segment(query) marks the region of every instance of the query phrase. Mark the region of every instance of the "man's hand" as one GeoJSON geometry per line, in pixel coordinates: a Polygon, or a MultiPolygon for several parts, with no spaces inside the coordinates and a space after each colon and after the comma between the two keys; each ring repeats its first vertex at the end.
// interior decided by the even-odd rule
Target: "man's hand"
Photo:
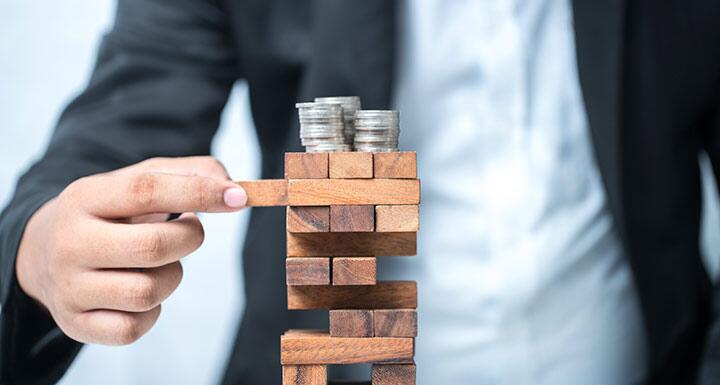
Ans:
{"type": "Polygon", "coordinates": [[[182,275],[180,259],[194,251],[202,244],[204,236],[203,227],[194,212],[230,212],[243,207],[247,201],[246,192],[230,181],[222,164],[210,157],[155,158],[113,172],[81,178],[70,185],[56,198],[50,201],[35,213],[26,227],[17,256],[16,273],[21,289],[46,307],[60,328],[71,338],[84,343],[125,344],[134,342],[151,328],[160,314],[160,305],[179,285],[182,275]],[[184,213],[178,218],[167,222],[168,213],[184,213]]]}

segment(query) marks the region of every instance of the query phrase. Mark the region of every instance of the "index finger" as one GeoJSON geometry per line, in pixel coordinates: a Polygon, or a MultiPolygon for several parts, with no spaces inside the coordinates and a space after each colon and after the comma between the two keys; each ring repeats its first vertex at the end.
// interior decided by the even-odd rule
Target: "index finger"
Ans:
{"type": "Polygon", "coordinates": [[[86,178],[79,183],[81,196],[78,202],[86,211],[98,216],[108,218],[122,218],[155,213],[206,212],[228,212],[237,210],[245,205],[247,198],[245,191],[237,185],[230,181],[201,176],[154,173],[134,173],[132,174],[104,174],[86,178]]]}

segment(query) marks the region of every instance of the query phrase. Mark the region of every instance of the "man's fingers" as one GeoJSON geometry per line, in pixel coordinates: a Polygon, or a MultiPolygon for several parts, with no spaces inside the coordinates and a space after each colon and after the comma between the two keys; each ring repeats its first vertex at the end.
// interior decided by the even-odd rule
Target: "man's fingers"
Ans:
{"type": "Polygon", "coordinates": [[[90,343],[110,345],[126,345],[135,342],[151,328],[157,320],[162,307],[158,306],[148,311],[140,313],[134,313],[111,310],[94,310],[78,314],[73,326],[67,327],[63,329],[71,338],[84,343],[90,343]]]}
{"type": "Polygon", "coordinates": [[[163,173],[183,175],[191,175],[211,177],[226,180],[231,180],[223,164],[215,158],[210,156],[193,156],[191,157],[179,157],[175,158],[163,157],[158,157],[149,159],[115,171],[114,173],[122,174],[127,173],[144,173],[148,172],[157,173],[163,173]]]}
{"type": "Polygon", "coordinates": [[[80,248],[88,248],[95,251],[89,254],[86,250],[67,250],[67,254],[83,259],[76,261],[82,266],[92,268],[150,268],[163,266],[176,261],[188,255],[200,247],[204,239],[204,232],[201,222],[195,214],[185,213],[180,218],[166,222],[135,224],[111,223],[100,221],[88,222],[88,229],[77,235],[81,238],[74,244],[80,248]]]}
{"type": "Polygon", "coordinates": [[[246,191],[232,182],[208,177],[153,173],[130,173],[126,174],[103,174],[78,180],[65,190],[70,194],[76,194],[75,201],[82,206],[85,211],[100,217],[109,218],[125,218],[155,213],[208,212],[225,212],[234,211],[244,206],[247,200],[246,191]]]}
{"type": "Polygon", "coordinates": [[[82,277],[83,283],[79,292],[73,295],[73,306],[77,311],[100,310],[117,310],[131,312],[146,312],[160,305],[178,286],[182,279],[183,271],[180,262],[175,262],[167,265],[151,269],[131,269],[97,270],[84,273],[82,277]]]}

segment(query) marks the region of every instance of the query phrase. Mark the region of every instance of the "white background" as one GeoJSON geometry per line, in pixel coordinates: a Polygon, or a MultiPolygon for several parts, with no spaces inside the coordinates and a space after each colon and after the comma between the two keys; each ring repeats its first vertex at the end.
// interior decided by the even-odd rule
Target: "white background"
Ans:
{"type": "MultiPolygon", "coordinates": [[[[202,218],[206,228],[206,241],[202,248],[184,261],[185,277],[179,289],[164,306],[162,315],[156,327],[136,344],[126,347],[89,346],[84,348],[62,383],[75,385],[96,384],[209,384],[218,382],[234,337],[235,328],[243,303],[239,261],[237,257],[247,219],[246,212],[242,214],[207,215],[202,218]]],[[[0,203],[4,205],[12,192],[15,179],[43,150],[53,126],[63,107],[85,85],[94,60],[94,53],[102,33],[111,25],[114,2],[110,0],[83,1],[79,0],[1,0],[0,5],[0,203]]],[[[244,179],[257,177],[258,152],[248,110],[246,88],[239,84],[225,112],[220,132],[214,144],[214,154],[224,161],[233,178],[244,179]]],[[[706,206],[703,246],[713,272],[717,275],[719,242],[718,208],[714,183],[705,177],[706,206]]]]}

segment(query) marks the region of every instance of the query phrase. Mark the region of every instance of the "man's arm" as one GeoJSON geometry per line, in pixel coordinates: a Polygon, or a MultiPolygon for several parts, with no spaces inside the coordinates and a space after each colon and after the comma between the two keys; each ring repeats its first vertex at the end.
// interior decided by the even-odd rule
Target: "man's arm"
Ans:
{"type": "Polygon", "coordinates": [[[197,0],[119,0],[114,28],[102,41],[93,75],[87,88],[63,113],[45,155],[19,180],[14,196],[0,218],[0,298],[3,307],[0,317],[0,383],[54,383],[60,378],[80,347],[60,331],[47,311],[20,289],[15,274],[15,259],[26,224],[36,211],[80,177],[116,169],[155,156],[183,156],[209,153],[210,143],[234,80],[240,76],[230,44],[226,16],[217,2],[197,0]]]}

